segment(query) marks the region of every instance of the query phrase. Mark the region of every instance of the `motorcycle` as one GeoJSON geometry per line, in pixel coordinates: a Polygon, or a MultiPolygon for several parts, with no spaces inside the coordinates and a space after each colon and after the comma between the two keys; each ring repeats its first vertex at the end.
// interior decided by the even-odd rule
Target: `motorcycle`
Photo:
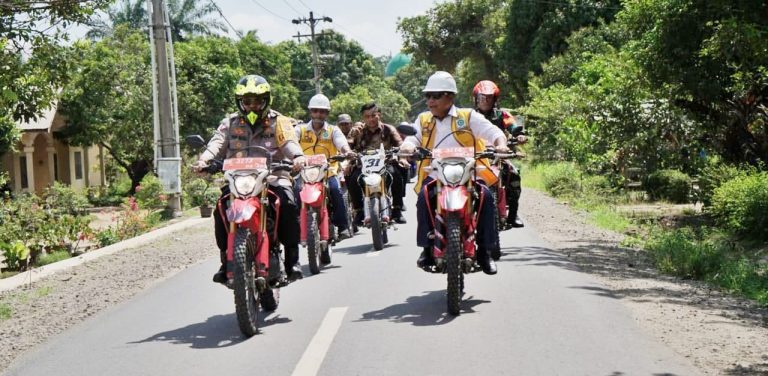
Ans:
{"type": "Polygon", "coordinates": [[[392,200],[389,188],[386,184],[385,174],[389,174],[385,166],[391,161],[391,157],[398,152],[397,147],[385,152],[382,144],[379,149],[368,150],[358,154],[358,160],[361,171],[358,180],[363,192],[363,206],[364,214],[363,225],[371,230],[373,246],[376,251],[383,249],[384,244],[388,243],[387,229],[395,225],[390,221],[391,217],[390,213],[392,200]]]}
{"type": "MultiPolygon", "coordinates": [[[[312,274],[319,274],[321,265],[331,264],[331,244],[335,238],[335,227],[330,224],[329,205],[329,195],[327,183],[328,159],[325,154],[314,154],[306,157],[306,165],[299,171],[303,183],[299,195],[301,200],[300,217],[300,244],[308,249],[309,268],[312,274]]],[[[330,160],[337,161],[344,160],[344,156],[331,156],[330,160]]]]}
{"type": "MultiPolygon", "coordinates": [[[[283,162],[273,163],[268,149],[258,146],[250,146],[262,152],[267,157],[230,158],[223,161],[213,160],[203,171],[213,173],[223,170],[230,189],[230,195],[219,200],[217,204],[218,212],[229,226],[227,245],[227,286],[234,291],[235,308],[238,324],[242,333],[249,337],[258,333],[258,309],[259,305],[266,311],[272,311],[277,308],[279,301],[279,288],[289,284],[284,266],[280,244],[277,238],[277,224],[276,215],[279,211],[279,199],[267,188],[269,184],[277,183],[278,177],[273,174],[280,171],[289,172],[292,165],[283,162]],[[273,205],[269,199],[270,194],[275,198],[273,205]],[[226,204],[225,200],[229,200],[229,208],[225,210],[226,204]]],[[[204,147],[207,143],[198,135],[186,137],[187,144],[196,148],[204,147]]]]}
{"type": "MultiPolygon", "coordinates": [[[[510,194],[506,185],[506,174],[513,173],[518,173],[517,167],[508,161],[511,159],[521,157],[516,153],[510,153],[509,157],[495,157],[491,164],[491,170],[498,179],[496,184],[490,185],[489,188],[493,195],[494,202],[497,210],[495,215],[497,227],[500,232],[510,228],[507,223],[508,206],[507,203],[507,195],[510,194]]],[[[496,261],[500,260],[501,254],[500,247],[495,247],[491,251],[491,257],[496,261]]],[[[517,143],[513,138],[507,144],[511,151],[517,143]]]]}
{"type": "Polygon", "coordinates": [[[436,208],[431,210],[434,220],[435,228],[429,237],[434,240],[433,254],[435,265],[431,272],[447,274],[447,307],[450,314],[459,316],[461,295],[464,287],[464,274],[477,272],[482,270],[476,259],[475,235],[478,219],[474,204],[481,198],[476,190],[472,179],[475,174],[475,163],[478,159],[511,157],[511,154],[498,153],[490,149],[476,154],[474,147],[459,147],[428,150],[419,146],[416,159],[432,158],[428,171],[437,171],[436,188],[436,208]]]}

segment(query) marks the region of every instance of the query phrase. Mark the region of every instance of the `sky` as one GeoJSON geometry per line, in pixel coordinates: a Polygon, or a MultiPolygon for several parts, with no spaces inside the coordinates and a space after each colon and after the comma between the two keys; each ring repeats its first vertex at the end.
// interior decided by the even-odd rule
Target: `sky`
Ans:
{"type": "MultiPolygon", "coordinates": [[[[387,0],[374,2],[370,1],[338,0],[213,0],[220,8],[225,18],[236,28],[244,32],[255,28],[259,37],[263,42],[274,43],[292,39],[298,32],[309,34],[309,26],[305,23],[294,25],[290,20],[304,17],[309,18],[310,9],[314,12],[315,19],[323,16],[332,17],[333,23],[319,22],[316,27],[316,32],[326,28],[331,28],[351,39],[358,41],[366,51],[374,56],[394,55],[400,51],[403,39],[396,29],[398,18],[410,17],[422,14],[444,0],[387,0]]],[[[86,30],[79,28],[71,33],[75,37],[83,36],[86,30]]],[[[230,30],[230,36],[236,37],[235,33],[230,30]]]]}

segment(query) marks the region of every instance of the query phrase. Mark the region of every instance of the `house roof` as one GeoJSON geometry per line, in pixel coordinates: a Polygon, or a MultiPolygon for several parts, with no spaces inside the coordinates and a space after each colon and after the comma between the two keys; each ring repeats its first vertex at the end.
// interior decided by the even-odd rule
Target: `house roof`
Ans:
{"type": "Polygon", "coordinates": [[[35,120],[31,120],[28,122],[21,122],[17,123],[18,127],[21,131],[29,131],[50,130],[54,120],[56,114],[57,108],[57,103],[53,103],[51,107],[46,110],[35,120]]]}

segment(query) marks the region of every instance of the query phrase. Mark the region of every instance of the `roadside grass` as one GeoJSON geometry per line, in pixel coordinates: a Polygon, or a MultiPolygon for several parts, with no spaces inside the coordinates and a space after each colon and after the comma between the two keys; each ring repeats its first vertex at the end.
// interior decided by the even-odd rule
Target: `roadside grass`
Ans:
{"type": "Polygon", "coordinates": [[[662,273],[676,276],[683,279],[694,279],[706,281],[727,291],[755,300],[761,305],[768,306],[768,251],[767,244],[748,240],[727,231],[711,226],[709,219],[692,209],[687,208],[678,213],[650,212],[638,217],[616,210],[616,205],[637,203],[643,200],[644,194],[636,192],[609,193],[584,184],[592,178],[557,164],[542,163],[534,165],[523,162],[522,187],[541,191],[567,203],[574,208],[588,213],[588,221],[598,227],[625,234],[621,246],[642,249],[648,252],[657,269],[662,273]],[[547,189],[548,184],[555,189],[547,189]]]}
{"type": "Polygon", "coordinates": [[[12,317],[13,311],[12,307],[9,304],[5,303],[0,303],[0,321],[4,321],[9,319],[12,317]]]}
{"type": "Polygon", "coordinates": [[[36,263],[37,266],[41,266],[50,264],[56,262],[71,258],[69,252],[63,250],[61,251],[56,251],[52,253],[43,255],[39,257],[36,263]]]}
{"type": "Polygon", "coordinates": [[[34,295],[38,298],[44,297],[49,295],[53,290],[53,287],[49,286],[44,286],[35,290],[34,295]]]}

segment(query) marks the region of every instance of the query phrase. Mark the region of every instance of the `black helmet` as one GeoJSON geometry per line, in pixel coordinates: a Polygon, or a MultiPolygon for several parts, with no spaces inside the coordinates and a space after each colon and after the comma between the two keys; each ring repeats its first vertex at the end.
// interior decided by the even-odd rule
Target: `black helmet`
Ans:
{"type": "Polygon", "coordinates": [[[246,75],[239,80],[235,89],[235,94],[237,107],[240,113],[250,124],[254,124],[262,119],[268,111],[272,101],[271,92],[271,88],[266,79],[258,75],[246,75]],[[263,99],[263,105],[255,111],[251,110],[247,112],[242,102],[244,96],[254,96],[263,99]]]}

